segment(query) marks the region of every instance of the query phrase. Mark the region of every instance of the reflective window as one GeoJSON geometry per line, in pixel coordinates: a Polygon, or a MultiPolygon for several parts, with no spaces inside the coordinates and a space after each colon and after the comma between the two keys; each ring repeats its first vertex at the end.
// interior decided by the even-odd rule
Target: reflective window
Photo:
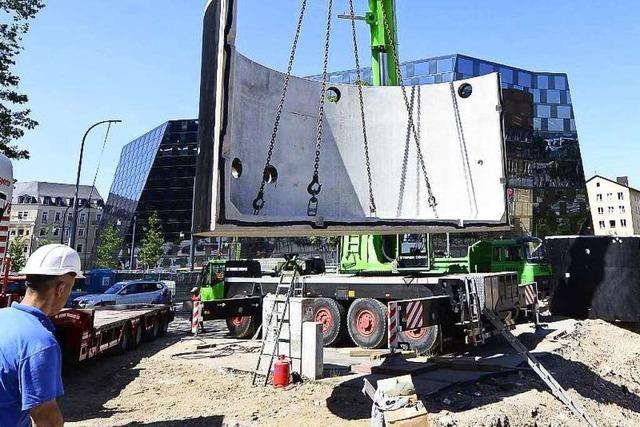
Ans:
{"type": "Polygon", "coordinates": [[[541,118],[536,117],[532,120],[534,120],[534,129],[537,130],[541,130],[541,118]]]}
{"type": "Polygon", "coordinates": [[[567,104],[572,104],[571,96],[570,95],[570,91],[567,90],[565,93],[566,93],[566,98],[567,98],[566,100],[567,104]]]}
{"type": "Polygon", "coordinates": [[[414,64],[414,72],[417,76],[425,74],[429,74],[429,63],[430,62],[427,61],[423,62],[419,62],[414,64]]]}
{"type": "Polygon", "coordinates": [[[484,75],[492,73],[496,71],[494,66],[490,64],[482,63],[482,61],[479,65],[479,73],[480,75],[484,75]]]}
{"type": "Polygon", "coordinates": [[[458,69],[457,71],[464,74],[468,75],[472,75],[474,74],[473,67],[473,61],[470,60],[465,58],[458,58],[458,63],[457,67],[458,69]]]}
{"type": "Polygon", "coordinates": [[[547,93],[547,103],[555,104],[559,104],[560,102],[560,91],[558,90],[548,90],[547,93]]]}
{"type": "Polygon", "coordinates": [[[569,119],[571,118],[571,108],[572,107],[568,106],[559,105],[558,107],[557,105],[557,116],[558,118],[569,119]]]}
{"type": "Polygon", "coordinates": [[[551,131],[556,132],[560,132],[564,131],[564,119],[550,118],[548,120],[548,130],[551,131]]]}
{"type": "Polygon", "coordinates": [[[442,75],[442,81],[445,82],[450,82],[452,79],[452,73],[446,73],[442,75]]]}
{"type": "Polygon", "coordinates": [[[526,87],[530,87],[532,86],[531,82],[532,82],[531,74],[525,72],[519,71],[518,72],[518,84],[521,86],[526,87]]]}
{"type": "Polygon", "coordinates": [[[453,71],[453,58],[445,58],[447,59],[443,59],[437,60],[437,72],[440,73],[450,72],[453,71]]]}
{"type": "Polygon", "coordinates": [[[540,103],[540,90],[538,89],[529,89],[529,92],[533,95],[533,99],[534,103],[540,103]]]}
{"type": "Polygon", "coordinates": [[[548,76],[544,75],[538,75],[537,78],[537,88],[542,89],[548,89],[549,85],[548,80],[548,76]]]}
{"type": "Polygon", "coordinates": [[[435,79],[433,75],[429,75],[427,76],[423,76],[419,78],[419,83],[422,84],[431,84],[435,83],[435,79]]]}
{"type": "Polygon", "coordinates": [[[562,90],[566,90],[567,88],[566,80],[565,76],[554,76],[554,79],[555,89],[562,90]]]}
{"type": "Polygon", "coordinates": [[[545,105],[541,104],[536,106],[536,116],[539,117],[546,118],[550,118],[551,116],[551,108],[549,105],[545,105]]]}
{"type": "Polygon", "coordinates": [[[500,67],[500,73],[501,79],[503,83],[512,84],[513,84],[513,70],[508,68],[500,67]]]}

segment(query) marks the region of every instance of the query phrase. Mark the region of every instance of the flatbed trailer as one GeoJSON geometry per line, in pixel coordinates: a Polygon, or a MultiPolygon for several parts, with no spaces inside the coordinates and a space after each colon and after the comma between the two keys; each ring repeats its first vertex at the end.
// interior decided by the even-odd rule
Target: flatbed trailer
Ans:
{"type": "Polygon", "coordinates": [[[150,341],[166,334],[168,325],[174,318],[175,313],[172,306],[152,304],[133,304],[131,305],[119,305],[100,307],[89,309],[64,309],[52,318],[54,324],[56,328],[56,337],[61,347],[64,361],[68,363],[85,361],[107,352],[120,354],[130,349],[134,349],[144,340],[150,341]]]}

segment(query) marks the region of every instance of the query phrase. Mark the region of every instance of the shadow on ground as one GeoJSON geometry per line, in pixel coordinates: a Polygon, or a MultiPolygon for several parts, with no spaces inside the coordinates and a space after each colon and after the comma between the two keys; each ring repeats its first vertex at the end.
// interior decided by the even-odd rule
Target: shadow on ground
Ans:
{"type": "MultiPolygon", "coordinates": [[[[150,357],[159,352],[188,337],[189,327],[188,314],[176,313],[176,320],[170,324],[168,334],[151,342],[142,342],[137,349],[128,351],[122,355],[112,355],[106,354],[90,360],[72,365],[66,365],[63,371],[63,378],[65,394],[59,401],[65,420],[70,422],[98,418],[108,418],[118,410],[105,408],[106,403],[117,396],[132,382],[138,377],[142,368],[137,367],[138,363],[144,358],[150,357]]],[[[211,322],[208,333],[223,336],[222,325],[211,322]]],[[[197,336],[186,339],[198,340],[197,336]]],[[[152,425],[175,425],[162,423],[152,425]]],[[[216,424],[201,424],[205,425],[218,425],[216,424]]]]}
{"type": "Polygon", "coordinates": [[[223,427],[223,416],[209,416],[207,417],[202,417],[177,420],[172,420],[157,422],[143,423],[133,422],[125,425],[122,427],[180,427],[184,426],[197,427],[223,427]]]}

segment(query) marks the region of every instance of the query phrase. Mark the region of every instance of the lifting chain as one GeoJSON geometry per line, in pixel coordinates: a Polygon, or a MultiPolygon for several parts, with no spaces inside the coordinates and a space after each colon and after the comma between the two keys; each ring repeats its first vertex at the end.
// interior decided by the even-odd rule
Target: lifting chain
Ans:
{"type": "MultiPolygon", "coordinates": [[[[351,24],[356,72],[356,82],[358,90],[360,111],[362,127],[365,161],[368,183],[370,215],[374,216],[376,212],[376,206],[373,193],[373,189],[369,151],[364,108],[364,104],[362,86],[362,80],[359,56],[355,19],[351,19],[351,24]]],[[[353,0],[349,0],[350,16],[353,17],[355,16],[353,4],[353,0]]]]}
{"type": "Polygon", "coordinates": [[[381,8],[383,17],[385,30],[387,39],[391,44],[394,58],[394,64],[397,77],[402,92],[403,98],[408,115],[408,123],[413,134],[420,166],[423,174],[428,196],[428,204],[432,209],[436,218],[438,218],[436,209],[437,203],[430,184],[423,155],[413,119],[413,114],[402,76],[398,54],[396,46],[396,41],[392,34],[391,28],[389,24],[387,13],[384,6],[381,8]]]}
{"type": "Polygon", "coordinates": [[[471,167],[465,138],[456,94],[453,81],[449,83],[450,91],[456,124],[457,134],[460,145],[461,152],[465,165],[465,179],[468,191],[470,190],[472,198],[469,201],[471,209],[473,212],[472,216],[477,216],[478,210],[477,200],[471,167]]]}
{"type": "Polygon", "coordinates": [[[322,138],[324,114],[324,108],[326,93],[330,41],[332,10],[333,0],[328,0],[328,8],[323,61],[323,66],[319,106],[317,128],[316,147],[312,181],[308,184],[307,191],[311,196],[308,203],[307,212],[307,216],[316,216],[318,209],[318,200],[317,195],[321,192],[322,186],[319,182],[319,165],[320,159],[322,138]]]}
{"type": "Polygon", "coordinates": [[[254,214],[257,215],[261,211],[265,204],[264,197],[264,192],[266,183],[269,176],[266,169],[271,165],[271,161],[275,145],[280,121],[285,101],[295,55],[308,0],[302,0],[301,7],[289,58],[287,69],[284,80],[280,99],[275,117],[274,123],[264,169],[261,183],[256,197],[253,201],[252,205],[254,209],[254,214]]]}

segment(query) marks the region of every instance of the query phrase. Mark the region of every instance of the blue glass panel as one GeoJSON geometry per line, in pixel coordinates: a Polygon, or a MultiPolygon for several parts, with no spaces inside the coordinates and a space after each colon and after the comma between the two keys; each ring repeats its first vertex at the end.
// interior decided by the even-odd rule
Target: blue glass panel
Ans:
{"type": "Polygon", "coordinates": [[[572,132],[576,132],[576,128],[575,121],[574,119],[570,119],[570,131],[572,132]]]}
{"type": "Polygon", "coordinates": [[[537,118],[532,119],[534,120],[534,129],[537,130],[541,130],[541,120],[543,119],[535,117],[537,118]]]}
{"type": "Polygon", "coordinates": [[[548,76],[544,75],[538,75],[537,78],[537,88],[542,89],[548,89],[549,85],[548,78],[548,76]]]}
{"type": "Polygon", "coordinates": [[[490,64],[482,63],[480,63],[479,66],[479,75],[484,75],[492,73],[496,71],[494,66],[490,64]]]}
{"type": "Polygon", "coordinates": [[[566,93],[566,98],[567,98],[566,100],[567,104],[572,104],[571,95],[570,96],[570,91],[567,90],[566,93]]]}
{"type": "Polygon", "coordinates": [[[470,60],[465,58],[458,58],[457,67],[457,71],[463,74],[469,75],[473,75],[473,61],[470,60]]]}
{"type": "Polygon", "coordinates": [[[453,58],[447,58],[443,59],[437,60],[437,72],[440,73],[450,72],[453,71],[453,58]]]}
{"type": "Polygon", "coordinates": [[[536,105],[536,115],[537,117],[546,118],[550,118],[551,116],[551,107],[548,105],[539,104],[541,105],[536,105]]]}
{"type": "Polygon", "coordinates": [[[423,76],[419,78],[419,83],[422,84],[431,84],[435,83],[435,79],[433,75],[426,75],[428,76],[423,76]]]}
{"type": "Polygon", "coordinates": [[[559,104],[560,102],[560,91],[558,90],[548,90],[547,93],[547,102],[550,103],[555,104],[559,104]]]}
{"type": "Polygon", "coordinates": [[[556,76],[554,77],[555,89],[562,90],[566,90],[567,88],[566,82],[566,78],[563,76],[556,76]]]}
{"type": "Polygon", "coordinates": [[[445,73],[443,74],[442,75],[442,81],[444,82],[448,82],[452,81],[452,73],[445,73]]]}
{"type": "Polygon", "coordinates": [[[414,64],[414,72],[416,76],[424,75],[425,74],[429,74],[429,64],[428,60],[423,62],[419,62],[414,64]]]}
{"type": "Polygon", "coordinates": [[[518,71],[518,84],[521,86],[527,87],[531,87],[532,86],[531,82],[532,84],[531,74],[526,72],[518,71]]]}
{"type": "Polygon", "coordinates": [[[534,103],[540,103],[540,90],[538,89],[529,89],[529,91],[533,96],[534,103]]]}
{"type": "Polygon", "coordinates": [[[551,131],[556,132],[560,132],[564,131],[564,119],[550,118],[548,120],[548,130],[551,131]]]}
{"type": "Polygon", "coordinates": [[[569,106],[563,106],[561,105],[557,107],[557,114],[558,118],[569,119],[571,118],[571,107],[569,106]]]}
{"type": "Polygon", "coordinates": [[[513,70],[508,68],[500,67],[500,73],[501,79],[503,83],[512,84],[513,84],[513,70]]]}

